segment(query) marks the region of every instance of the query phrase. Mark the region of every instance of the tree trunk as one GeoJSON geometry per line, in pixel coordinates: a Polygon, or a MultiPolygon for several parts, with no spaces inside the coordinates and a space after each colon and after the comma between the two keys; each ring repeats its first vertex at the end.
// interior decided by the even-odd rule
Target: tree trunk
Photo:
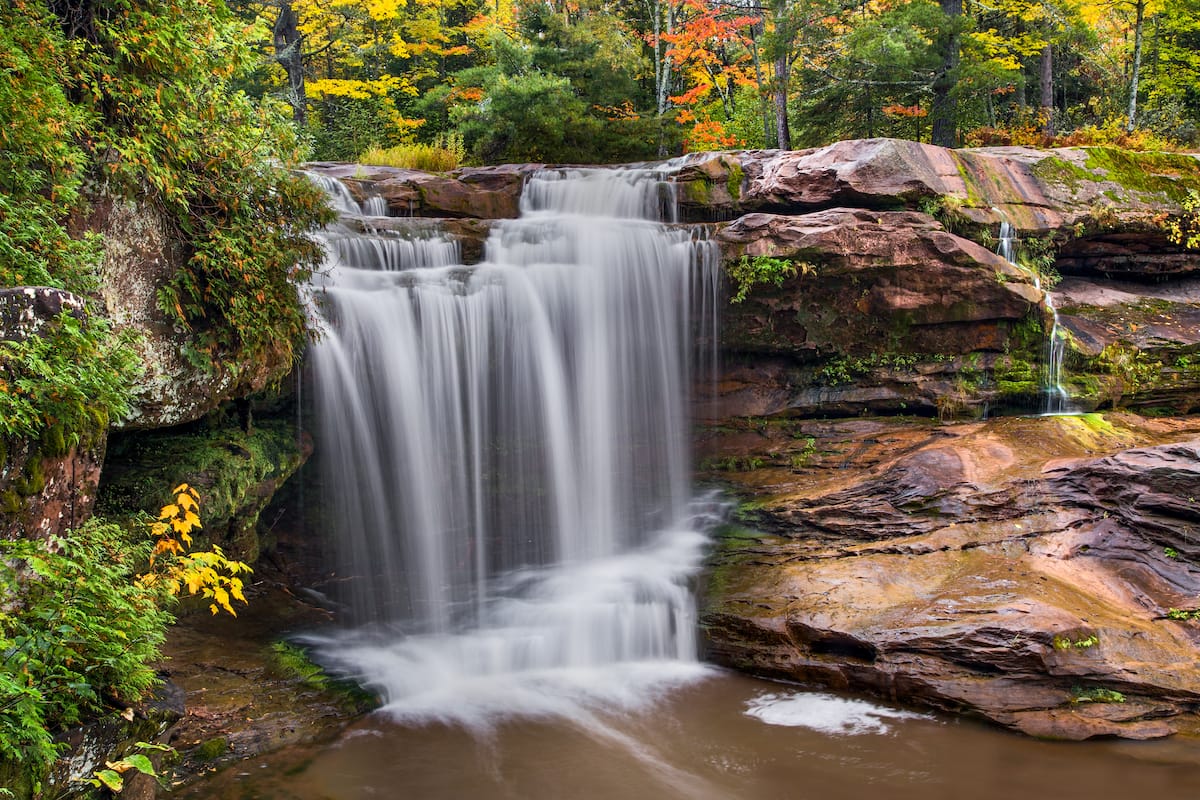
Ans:
{"type": "Polygon", "coordinates": [[[307,107],[302,49],[302,36],[298,30],[298,21],[290,0],[280,0],[280,12],[275,22],[273,33],[273,42],[276,60],[284,67],[288,80],[288,100],[292,107],[294,121],[300,126],[305,126],[307,122],[307,107]]]}
{"type": "Polygon", "coordinates": [[[1047,41],[1040,57],[1040,105],[1043,116],[1043,130],[1048,134],[1053,134],[1053,64],[1052,45],[1047,41]]]}
{"type": "Polygon", "coordinates": [[[776,125],[777,144],[780,149],[791,150],[790,129],[788,119],[787,106],[789,62],[786,52],[777,55],[774,61],[775,80],[774,85],[774,98],[776,125]]]}
{"type": "Polygon", "coordinates": [[[963,0],[939,0],[943,12],[947,17],[947,29],[939,39],[942,52],[942,66],[933,84],[931,144],[945,147],[954,147],[956,143],[956,104],[952,94],[956,81],[956,71],[959,60],[960,37],[957,25],[963,12],[963,0]]]}
{"type": "Polygon", "coordinates": [[[760,101],[760,113],[764,134],[763,147],[770,147],[772,143],[772,134],[771,103],[764,88],[762,67],[759,49],[759,38],[763,32],[760,23],[750,28],[752,61],[755,73],[755,79],[760,101]]]}
{"type": "Polygon", "coordinates": [[[1132,133],[1136,127],[1137,97],[1138,93],[1144,31],[1144,19],[1146,0],[1135,0],[1136,17],[1135,26],[1135,39],[1133,59],[1131,74],[1128,110],[1127,132],[1132,133]]]}

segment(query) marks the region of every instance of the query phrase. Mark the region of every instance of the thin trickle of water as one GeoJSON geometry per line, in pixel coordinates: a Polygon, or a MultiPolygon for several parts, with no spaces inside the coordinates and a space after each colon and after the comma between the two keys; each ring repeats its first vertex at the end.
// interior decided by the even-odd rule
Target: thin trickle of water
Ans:
{"type": "Polygon", "coordinates": [[[389,215],[389,207],[385,198],[377,194],[365,197],[361,204],[362,213],[367,216],[372,216],[381,217],[389,215]]]}
{"type": "MultiPolygon", "coordinates": [[[[1052,326],[1047,340],[1042,393],[1044,398],[1042,411],[1044,415],[1067,414],[1075,412],[1063,381],[1063,362],[1065,354],[1066,335],[1060,326],[1059,314],[1054,304],[1053,295],[1048,289],[1043,292],[1044,303],[1052,318],[1052,326]]],[[[1001,221],[998,237],[997,254],[1011,263],[1015,263],[1015,247],[1016,243],[1015,228],[1007,221],[1001,221]]],[[[1041,275],[1035,270],[1033,274],[1035,287],[1042,291],[1041,275]]]]}
{"type": "Polygon", "coordinates": [[[689,391],[695,369],[694,340],[716,338],[694,309],[714,312],[718,261],[712,244],[672,226],[675,198],[663,177],[645,170],[566,170],[538,173],[525,186],[521,219],[497,223],[486,243],[483,264],[463,268],[456,248],[438,237],[358,237],[343,228],[329,235],[330,268],[320,293],[325,332],[311,353],[320,458],[355,615],[369,625],[327,647],[328,659],[383,692],[393,713],[477,722],[495,712],[538,713],[596,698],[633,702],[644,688],[697,676],[694,606],[686,581],[698,569],[714,509],[697,500],[690,483],[689,391]]]}

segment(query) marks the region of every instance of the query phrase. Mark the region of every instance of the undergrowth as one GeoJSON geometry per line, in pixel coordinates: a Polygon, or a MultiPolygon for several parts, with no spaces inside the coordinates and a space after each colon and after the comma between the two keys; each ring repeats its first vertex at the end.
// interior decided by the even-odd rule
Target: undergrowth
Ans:
{"type": "Polygon", "coordinates": [[[459,168],[465,157],[465,151],[461,135],[449,134],[437,138],[432,144],[418,143],[397,145],[390,148],[372,147],[359,155],[357,161],[363,165],[384,166],[433,172],[446,172],[459,168]]]}

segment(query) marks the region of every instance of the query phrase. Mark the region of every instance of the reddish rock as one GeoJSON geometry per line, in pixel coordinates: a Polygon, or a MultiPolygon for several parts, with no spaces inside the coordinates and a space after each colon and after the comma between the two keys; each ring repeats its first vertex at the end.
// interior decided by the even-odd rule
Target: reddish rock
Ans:
{"type": "MultiPolygon", "coordinates": [[[[1171,608],[1193,608],[1200,600],[1200,547],[1194,540],[1199,515],[1192,500],[1200,491],[1200,425],[1151,421],[1126,416],[1105,421],[1070,418],[1013,419],[948,427],[878,421],[805,423],[779,433],[772,456],[740,456],[758,469],[725,475],[754,500],[760,533],[743,532],[728,537],[715,557],[703,619],[716,661],[756,673],[975,714],[1032,735],[1071,739],[1110,736],[1148,739],[1195,726],[1200,699],[1200,623],[1165,618],[1171,608]],[[1124,450],[1129,444],[1181,436],[1182,442],[1124,450]],[[795,461],[796,442],[804,442],[804,464],[795,461]],[[1085,455],[1106,449],[1113,454],[1098,458],[1085,455]]],[[[723,442],[724,432],[708,445],[719,453],[756,446],[751,438],[723,442]]]]}
{"type": "Polygon", "coordinates": [[[777,287],[760,283],[747,301],[728,309],[723,335],[729,348],[853,354],[875,351],[882,339],[892,351],[953,354],[1004,348],[1003,329],[996,324],[1024,319],[1040,304],[1041,295],[1024,272],[979,245],[946,232],[931,216],[913,212],[878,212],[839,208],[798,216],[750,214],[723,228],[717,238],[728,258],[769,256],[796,262],[799,274],[777,287]]]}
{"type": "Polygon", "coordinates": [[[431,173],[407,169],[323,162],[307,165],[315,172],[343,180],[359,200],[373,196],[382,196],[387,203],[389,215],[399,217],[434,217],[496,219],[515,218],[519,213],[519,199],[525,180],[543,165],[525,164],[457,169],[448,173],[431,173]]]}
{"type": "Polygon", "coordinates": [[[904,410],[933,412],[956,396],[977,407],[991,397],[985,392],[963,390],[963,375],[989,372],[1014,349],[1014,328],[1028,320],[1039,328],[1042,316],[1041,293],[1032,285],[1028,274],[980,246],[947,232],[930,216],[915,212],[884,212],[838,208],[797,216],[749,214],[722,228],[717,237],[730,264],[743,256],[791,259],[798,273],[776,286],[769,282],[754,285],[745,301],[727,306],[722,320],[721,347],[729,355],[718,388],[724,414],[820,413],[831,414],[904,410]]]}

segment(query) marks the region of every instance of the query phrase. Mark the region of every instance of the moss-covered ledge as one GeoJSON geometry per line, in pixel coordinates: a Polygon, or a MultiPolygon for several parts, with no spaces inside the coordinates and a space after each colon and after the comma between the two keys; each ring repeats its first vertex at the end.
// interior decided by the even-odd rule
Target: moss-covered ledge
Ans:
{"type": "Polygon", "coordinates": [[[200,492],[200,511],[204,526],[200,540],[223,547],[231,558],[252,562],[258,558],[262,545],[256,528],[261,513],[281,485],[308,459],[312,443],[306,434],[299,435],[292,420],[260,420],[247,432],[231,422],[214,420],[202,425],[113,436],[102,476],[98,507],[103,513],[114,516],[140,510],[155,514],[168,500],[170,488],[186,481],[200,492]]]}

